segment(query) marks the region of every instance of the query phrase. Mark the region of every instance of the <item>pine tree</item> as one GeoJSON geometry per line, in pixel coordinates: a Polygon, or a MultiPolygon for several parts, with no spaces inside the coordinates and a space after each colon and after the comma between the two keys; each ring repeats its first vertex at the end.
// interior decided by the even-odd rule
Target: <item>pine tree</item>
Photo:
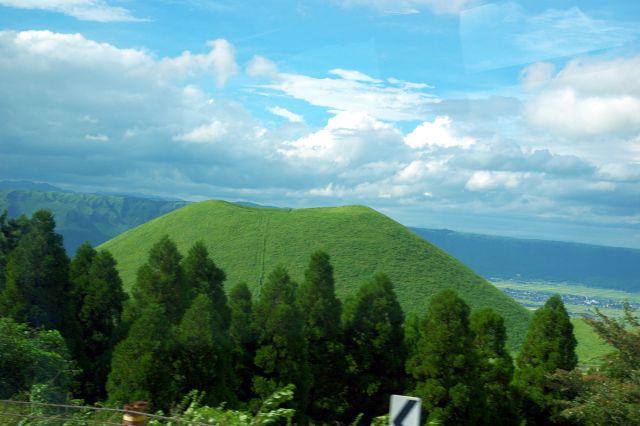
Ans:
{"type": "Polygon", "coordinates": [[[234,390],[236,386],[236,380],[233,369],[232,360],[233,344],[226,330],[222,326],[214,304],[207,294],[199,294],[194,299],[175,331],[176,341],[176,369],[180,378],[178,383],[179,393],[184,395],[193,390],[205,391],[206,403],[212,406],[216,406],[223,402],[231,403],[235,402],[234,390]]]}
{"type": "Polygon", "coordinates": [[[257,335],[257,348],[254,363],[258,370],[258,374],[253,381],[253,390],[261,397],[266,397],[278,389],[288,384],[295,384],[296,390],[293,404],[299,416],[304,413],[308,402],[308,393],[311,380],[303,331],[303,324],[300,320],[302,315],[295,301],[296,284],[292,282],[286,270],[282,267],[277,267],[268,277],[254,306],[253,322],[257,335]]]}
{"type": "Polygon", "coordinates": [[[454,290],[447,289],[438,293],[431,299],[427,313],[421,324],[418,348],[407,364],[408,371],[416,381],[416,387],[413,394],[422,398],[424,410],[428,416],[428,422],[463,425],[472,425],[477,423],[482,407],[482,398],[478,378],[478,359],[473,347],[473,335],[469,326],[469,308],[454,290]]]}
{"type": "Polygon", "coordinates": [[[345,304],[344,317],[344,336],[346,357],[348,364],[348,395],[351,406],[345,417],[352,420],[359,413],[363,413],[365,422],[388,411],[389,398],[391,394],[398,393],[404,389],[405,381],[404,367],[406,356],[402,324],[404,320],[404,316],[393,289],[393,285],[387,276],[380,273],[371,280],[362,284],[355,298],[351,299],[345,304]]]}
{"type": "Polygon", "coordinates": [[[76,353],[79,342],[78,328],[74,318],[75,308],[69,280],[69,260],[64,249],[61,236],[55,232],[55,222],[52,214],[44,209],[34,213],[29,223],[28,230],[19,240],[16,247],[11,252],[8,259],[6,271],[6,284],[0,295],[0,316],[8,316],[19,322],[25,322],[32,326],[60,330],[72,353],[76,353]]]}
{"type": "Polygon", "coordinates": [[[229,305],[231,313],[231,321],[229,333],[234,345],[233,355],[234,370],[238,380],[238,387],[237,396],[240,401],[249,401],[252,394],[252,382],[255,371],[253,363],[256,351],[256,336],[253,328],[252,319],[252,295],[246,283],[240,283],[231,289],[229,297],[229,305]]]}
{"type": "Polygon", "coordinates": [[[135,310],[147,305],[156,303],[162,306],[167,316],[167,320],[174,324],[179,322],[189,302],[189,292],[185,282],[183,269],[180,262],[182,258],[174,242],[165,235],[150,249],[148,261],[139,268],[135,285],[132,290],[135,305],[133,309],[135,310]]]}
{"type": "Polygon", "coordinates": [[[151,410],[168,409],[178,393],[173,378],[172,354],[175,350],[174,343],[171,337],[171,325],[166,319],[166,313],[163,306],[152,302],[141,309],[139,315],[130,327],[127,337],[116,346],[113,354],[111,371],[107,383],[107,390],[109,397],[109,402],[114,405],[120,405],[137,400],[144,400],[150,403],[151,410]]]}
{"type": "MultiPolygon", "coordinates": [[[[106,251],[101,251],[93,256],[86,278],[75,282],[80,283],[84,282],[83,287],[75,287],[75,293],[78,298],[77,320],[81,331],[82,341],[82,355],[80,359],[82,370],[83,397],[91,403],[106,398],[105,386],[111,363],[111,357],[116,341],[116,331],[120,324],[124,303],[127,297],[122,288],[122,283],[116,268],[116,262],[110,253],[106,251]]],[[[84,254],[77,254],[74,262],[83,258],[84,254]]],[[[83,251],[88,252],[86,246],[83,251]]]]}
{"type": "Polygon", "coordinates": [[[513,361],[505,346],[507,337],[503,318],[490,307],[476,312],[471,316],[470,327],[474,335],[473,346],[478,356],[479,364],[479,380],[485,396],[485,402],[479,424],[492,425],[518,425],[519,421],[511,387],[514,369],[513,361]]]}
{"type": "Polygon", "coordinates": [[[305,278],[297,293],[298,302],[301,309],[304,328],[304,334],[309,356],[309,362],[313,378],[310,393],[310,406],[308,412],[311,417],[328,422],[334,421],[346,408],[342,387],[346,384],[341,382],[341,378],[345,377],[346,369],[342,339],[341,319],[342,309],[340,300],[336,297],[333,270],[328,254],[319,251],[312,254],[310,262],[305,272],[305,278]]]}
{"type": "Polygon", "coordinates": [[[199,241],[194,244],[183,261],[183,268],[188,289],[194,296],[198,294],[206,294],[210,299],[213,304],[214,310],[218,316],[224,329],[228,329],[230,322],[230,312],[226,295],[224,291],[223,284],[226,278],[224,271],[218,268],[210,258],[207,250],[203,242],[199,241]]]}
{"type": "Polygon", "coordinates": [[[557,410],[554,410],[554,399],[559,396],[553,389],[549,388],[547,375],[558,370],[570,371],[577,365],[577,357],[575,351],[577,342],[573,333],[573,326],[568,315],[560,296],[556,294],[547,300],[544,306],[536,311],[530,324],[525,341],[517,359],[518,369],[515,376],[515,382],[522,396],[522,408],[525,416],[530,421],[534,423],[557,421],[557,410]]]}

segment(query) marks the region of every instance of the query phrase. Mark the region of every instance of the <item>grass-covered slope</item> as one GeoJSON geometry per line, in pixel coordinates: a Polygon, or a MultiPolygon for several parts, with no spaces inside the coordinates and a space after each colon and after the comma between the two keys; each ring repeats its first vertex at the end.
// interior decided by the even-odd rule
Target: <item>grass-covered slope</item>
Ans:
{"type": "Polygon", "coordinates": [[[204,241],[216,263],[226,272],[228,286],[243,281],[257,291],[267,275],[278,263],[286,266],[294,279],[301,280],[310,255],[315,249],[322,249],[330,254],[335,270],[338,296],[343,299],[355,293],[360,283],[377,271],[383,271],[392,277],[399,300],[407,313],[424,313],[430,297],[439,290],[448,287],[456,289],[472,308],[492,307],[505,318],[511,337],[510,343],[513,348],[521,342],[526,331],[529,314],[524,308],[450,256],[417,236],[398,223],[367,207],[357,206],[305,209],[268,209],[245,206],[219,201],[208,201],[188,205],[128,231],[100,246],[110,250],[117,260],[120,272],[127,289],[133,284],[138,267],[145,261],[149,249],[162,235],[167,234],[175,241],[183,255],[196,240],[204,241]]]}
{"type": "MultiPolygon", "coordinates": [[[[40,209],[48,209],[54,213],[57,225],[57,231],[63,235],[66,250],[72,255],[78,246],[85,241],[89,241],[94,245],[102,243],[124,231],[175,209],[184,205],[184,201],[170,201],[152,200],[134,197],[68,192],[64,192],[54,187],[49,188],[44,184],[32,184],[42,189],[3,189],[0,185],[0,212],[7,209],[10,217],[16,217],[22,214],[29,216],[34,212],[40,209]]],[[[13,184],[25,184],[20,182],[3,182],[4,187],[13,184]]]]}

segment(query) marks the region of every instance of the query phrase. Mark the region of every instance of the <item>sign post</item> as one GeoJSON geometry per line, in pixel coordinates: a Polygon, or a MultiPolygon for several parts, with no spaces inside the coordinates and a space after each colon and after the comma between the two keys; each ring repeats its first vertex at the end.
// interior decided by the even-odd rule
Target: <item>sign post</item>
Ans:
{"type": "Polygon", "coordinates": [[[389,426],[420,426],[421,398],[398,395],[391,395],[390,405],[389,426]]]}

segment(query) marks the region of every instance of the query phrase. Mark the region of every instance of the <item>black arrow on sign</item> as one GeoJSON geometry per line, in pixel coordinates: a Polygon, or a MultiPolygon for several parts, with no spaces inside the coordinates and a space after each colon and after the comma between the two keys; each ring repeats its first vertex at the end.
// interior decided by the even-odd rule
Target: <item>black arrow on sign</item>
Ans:
{"type": "Polygon", "coordinates": [[[403,422],[406,416],[410,413],[417,402],[416,400],[408,400],[400,411],[394,419],[393,422],[394,426],[403,426],[403,422]]]}

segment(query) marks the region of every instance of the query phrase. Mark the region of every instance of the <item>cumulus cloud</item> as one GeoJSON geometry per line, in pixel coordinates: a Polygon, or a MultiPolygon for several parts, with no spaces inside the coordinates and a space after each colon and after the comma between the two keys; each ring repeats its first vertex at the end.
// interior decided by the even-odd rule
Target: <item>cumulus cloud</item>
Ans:
{"type": "Polygon", "coordinates": [[[304,117],[301,115],[292,112],[282,107],[276,106],[267,108],[269,112],[275,115],[286,119],[290,122],[295,123],[300,123],[304,122],[304,117]]]}
{"type": "Polygon", "coordinates": [[[177,73],[180,75],[191,75],[203,73],[212,73],[216,80],[218,87],[223,87],[230,78],[238,73],[238,67],[235,57],[235,48],[227,40],[221,39],[218,39],[207,42],[211,49],[207,54],[194,54],[188,51],[183,52],[179,57],[162,59],[162,67],[169,73],[177,73]]]}
{"type": "Polygon", "coordinates": [[[199,143],[211,143],[219,140],[226,135],[227,131],[223,124],[219,121],[215,120],[213,122],[199,126],[187,133],[174,136],[173,140],[199,143]]]}
{"type": "Polygon", "coordinates": [[[427,114],[428,106],[440,101],[432,94],[425,92],[422,85],[412,86],[398,80],[398,84],[390,84],[379,81],[357,71],[339,69],[331,72],[340,78],[319,78],[298,74],[281,73],[270,84],[258,86],[271,92],[282,93],[291,97],[305,101],[312,105],[327,108],[336,111],[363,111],[376,119],[393,121],[402,120],[423,120],[427,114]]]}
{"type": "Polygon", "coordinates": [[[520,183],[522,178],[522,173],[491,171],[476,171],[471,176],[467,182],[465,187],[471,191],[485,191],[500,188],[508,188],[512,189],[517,187],[520,183]]]}
{"type": "Polygon", "coordinates": [[[401,135],[392,125],[377,120],[364,112],[340,112],[328,120],[327,125],[321,129],[297,140],[284,142],[279,152],[289,160],[298,161],[310,161],[325,165],[343,167],[367,162],[380,157],[384,151],[389,153],[401,146],[401,135]]]}
{"type": "Polygon", "coordinates": [[[4,6],[25,9],[29,9],[44,10],[64,14],[80,20],[102,22],[139,22],[144,20],[133,16],[130,11],[122,7],[109,5],[106,1],[100,0],[0,0],[0,6],[4,6]]]}
{"type": "Polygon", "coordinates": [[[545,68],[543,79],[534,78],[541,89],[526,105],[525,112],[529,122],[535,126],[569,137],[620,134],[637,134],[640,130],[640,55],[628,58],[612,59],[602,59],[586,58],[569,61],[566,66],[554,75],[547,65],[535,64],[523,70],[525,88],[530,82],[529,75],[538,75],[541,68],[545,68]]]}
{"type": "Polygon", "coordinates": [[[248,63],[246,69],[247,74],[252,77],[268,77],[273,78],[277,77],[278,73],[277,65],[272,61],[264,57],[259,55],[255,55],[248,63]]]}
{"type": "Polygon", "coordinates": [[[468,137],[457,137],[454,133],[451,127],[451,118],[447,116],[437,116],[433,122],[424,122],[417,127],[405,137],[405,143],[412,148],[416,149],[434,147],[434,146],[443,147],[455,147],[468,148],[475,143],[475,139],[468,137]]]}

